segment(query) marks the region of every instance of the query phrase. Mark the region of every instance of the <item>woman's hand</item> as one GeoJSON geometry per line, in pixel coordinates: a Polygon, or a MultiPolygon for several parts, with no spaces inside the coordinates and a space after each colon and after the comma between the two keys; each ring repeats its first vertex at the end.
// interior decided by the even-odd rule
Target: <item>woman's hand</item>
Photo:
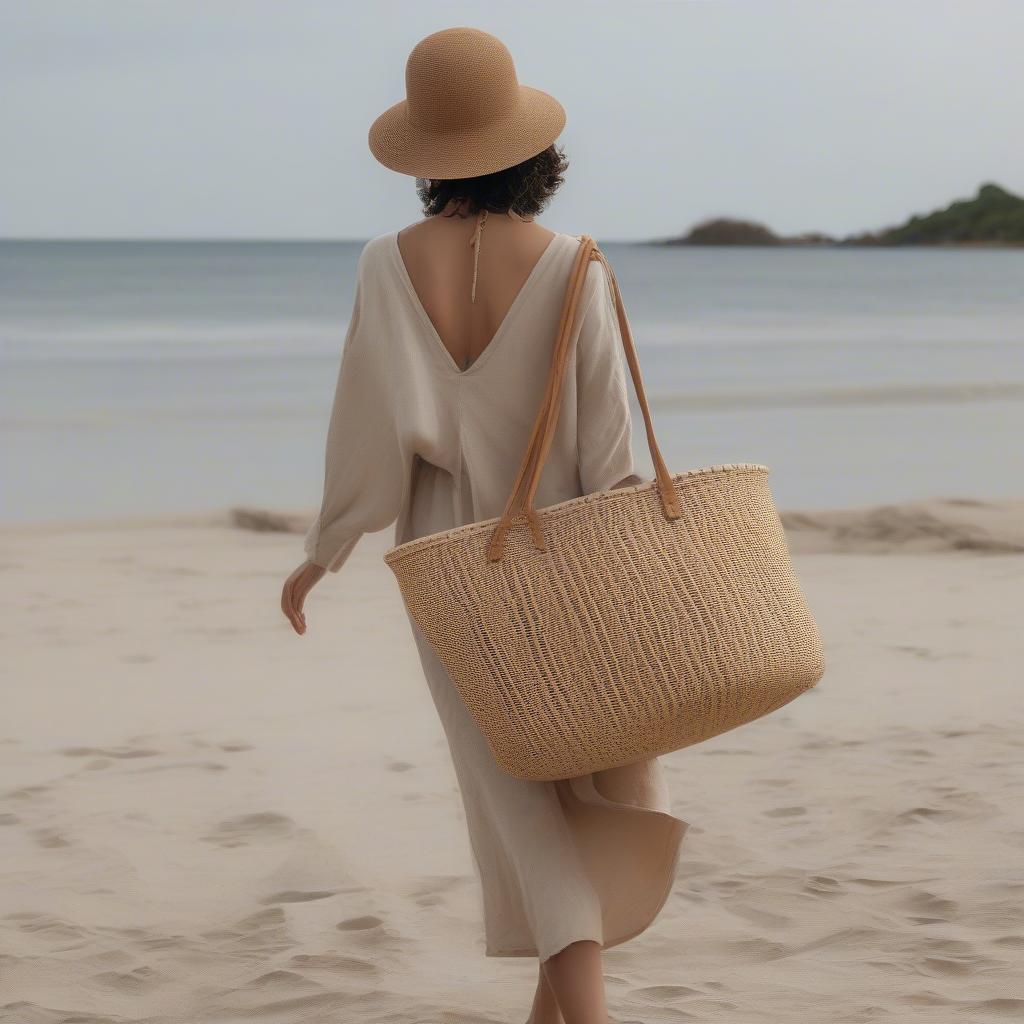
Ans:
{"type": "Polygon", "coordinates": [[[313,587],[327,572],[324,568],[307,560],[292,573],[286,581],[282,590],[281,603],[282,610],[297,634],[302,635],[306,630],[306,622],[303,610],[305,598],[313,587]]]}

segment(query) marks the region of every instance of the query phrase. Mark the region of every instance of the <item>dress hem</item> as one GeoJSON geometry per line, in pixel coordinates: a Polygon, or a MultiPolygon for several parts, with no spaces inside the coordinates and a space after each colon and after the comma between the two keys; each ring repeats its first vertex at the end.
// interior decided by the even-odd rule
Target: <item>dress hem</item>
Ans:
{"type": "MultiPolygon", "coordinates": [[[[658,811],[648,808],[632,807],[633,811],[660,814],[672,819],[674,824],[670,832],[667,847],[672,848],[666,872],[667,880],[662,892],[641,926],[627,934],[618,936],[608,941],[603,938],[596,939],[590,935],[582,935],[567,942],[543,959],[547,959],[561,951],[573,942],[587,940],[598,941],[604,950],[620,945],[640,935],[650,927],[663,909],[673,888],[683,840],[690,823],[668,812],[658,811]]],[[[535,946],[504,950],[487,944],[484,955],[490,958],[539,957],[539,951],[535,946]]],[[[623,809],[629,805],[616,804],[623,809]]]]}

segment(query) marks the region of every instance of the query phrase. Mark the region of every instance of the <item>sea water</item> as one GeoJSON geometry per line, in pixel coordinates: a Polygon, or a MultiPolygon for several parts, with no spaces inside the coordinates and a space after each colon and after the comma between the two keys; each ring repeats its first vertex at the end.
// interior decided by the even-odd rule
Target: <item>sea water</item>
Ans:
{"type": "MultiPolygon", "coordinates": [[[[635,336],[659,442],[671,472],[726,462],[764,462],[777,503],[784,508],[846,507],[919,498],[1020,496],[1024,485],[1024,251],[945,249],[692,248],[603,243],[598,239],[616,272],[635,336]]],[[[239,504],[300,509],[319,503],[326,429],[362,242],[38,242],[0,241],[0,419],[3,435],[2,520],[18,521],[197,511],[239,504]]],[[[640,471],[651,475],[645,434],[634,396],[634,446],[640,471]]]]}

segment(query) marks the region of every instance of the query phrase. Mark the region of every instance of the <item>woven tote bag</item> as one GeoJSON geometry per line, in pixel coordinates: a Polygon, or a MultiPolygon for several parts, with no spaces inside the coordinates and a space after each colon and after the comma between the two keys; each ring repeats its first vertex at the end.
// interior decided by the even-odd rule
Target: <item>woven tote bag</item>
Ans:
{"type": "Polygon", "coordinates": [[[768,468],[755,463],[720,465],[670,475],[658,448],[632,337],[613,270],[591,236],[582,235],[567,287],[546,392],[503,515],[421,537],[388,549],[384,555],[413,619],[439,657],[500,766],[514,777],[532,780],[563,779],[651,758],[710,738],[775,711],[815,684],[825,671],[822,639],[796,579],[780,520],[767,483],[768,468]],[[554,433],[580,295],[590,259],[601,259],[612,282],[623,346],[645,424],[656,479],[641,484],[591,493],[535,510],[533,498],[554,433]]]}

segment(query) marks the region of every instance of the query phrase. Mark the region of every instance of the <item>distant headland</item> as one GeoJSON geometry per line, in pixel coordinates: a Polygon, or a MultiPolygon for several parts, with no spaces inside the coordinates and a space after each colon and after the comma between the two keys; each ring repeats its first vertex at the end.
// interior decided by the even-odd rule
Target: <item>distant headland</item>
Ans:
{"type": "Polygon", "coordinates": [[[808,233],[795,236],[779,236],[763,224],[739,219],[715,218],[698,223],[684,236],[652,240],[648,244],[668,245],[813,246],[901,246],[914,245],[945,246],[1024,246],[1024,199],[995,184],[982,184],[975,198],[954,201],[946,208],[924,215],[914,215],[903,224],[873,232],[867,232],[837,238],[823,233],[808,233]]]}

